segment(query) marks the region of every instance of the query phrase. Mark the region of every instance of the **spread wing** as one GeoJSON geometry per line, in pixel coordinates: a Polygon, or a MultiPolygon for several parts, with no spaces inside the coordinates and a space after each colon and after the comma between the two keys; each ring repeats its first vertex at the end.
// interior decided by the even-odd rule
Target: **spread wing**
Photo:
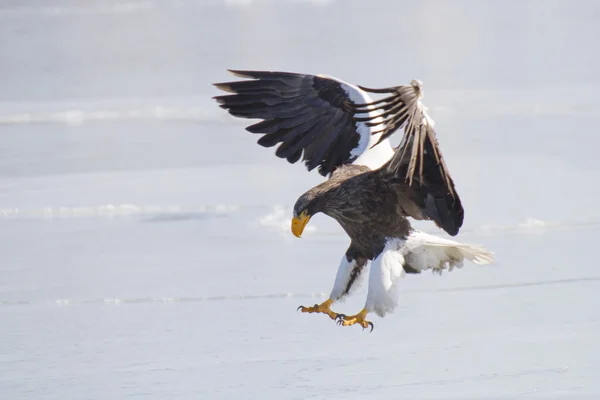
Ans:
{"type": "MultiPolygon", "coordinates": [[[[263,135],[258,141],[259,145],[266,147],[278,146],[275,154],[293,164],[302,159],[309,171],[318,167],[319,174],[328,176],[339,166],[352,163],[366,165],[373,169],[381,166],[391,158],[393,150],[388,140],[375,131],[379,129],[372,124],[384,124],[383,119],[370,109],[372,100],[366,92],[353,85],[332,77],[286,72],[229,70],[236,76],[251,79],[233,82],[215,83],[216,87],[231,94],[214,97],[220,105],[235,117],[263,120],[245,128],[250,132],[263,135]]],[[[393,132],[388,130],[388,136],[393,132]]]]}
{"type": "Polygon", "coordinates": [[[459,196],[455,188],[452,178],[444,172],[445,168],[433,131],[429,126],[423,128],[430,133],[419,133],[418,139],[424,138],[417,144],[416,138],[408,138],[407,142],[399,146],[391,160],[378,171],[382,173],[393,182],[396,191],[402,193],[401,198],[408,198],[412,201],[404,208],[408,215],[419,220],[423,219],[434,221],[436,225],[446,231],[449,235],[454,236],[459,232],[464,220],[464,210],[459,196]],[[418,160],[419,169],[423,168],[421,173],[411,176],[410,169],[410,150],[422,147],[418,160]]]}
{"type": "Polygon", "coordinates": [[[392,158],[381,168],[381,172],[393,181],[398,191],[405,193],[414,201],[417,208],[407,213],[415,219],[430,219],[452,236],[457,234],[464,221],[464,210],[442,155],[433,126],[434,122],[427,114],[426,109],[419,100],[423,96],[421,82],[413,81],[411,85],[382,89],[371,89],[360,87],[363,91],[390,94],[377,104],[369,103],[362,105],[380,111],[382,122],[372,124],[373,127],[380,127],[375,131],[381,134],[380,140],[384,140],[400,127],[404,127],[404,135],[392,158]]]}
{"type": "MultiPolygon", "coordinates": [[[[410,85],[400,86],[383,89],[371,89],[360,86],[363,91],[374,93],[389,93],[389,96],[376,102],[367,103],[356,107],[356,111],[368,108],[372,109],[372,114],[379,110],[378,121],[369,121],[369,126],[375,128],[374,132],[381,135],[379,140],[385,140],[399,128],[404,127],[404,136],[395,154],[396,162],[392,162],[393,166],[404,165],[405,156],[408,156],[408,168],[405,175],[409,183],[413,181],[418,166],[418,179],[423,182],[425,175],[429,178],[435,177],[444,182],[446,188],[452,195],[456,195],[453,183],[442,156],[433,127],[434,123],[427,113],[426,109],[420,100],[423,94],[421,81],[413,80],[410,85]],[[426,168],[425,160],[431,156],[435,157],[429,161],[436,163],[438,168],[426,168]]],[[[368,119],[361,119],[362,122],[368,119]]]]}

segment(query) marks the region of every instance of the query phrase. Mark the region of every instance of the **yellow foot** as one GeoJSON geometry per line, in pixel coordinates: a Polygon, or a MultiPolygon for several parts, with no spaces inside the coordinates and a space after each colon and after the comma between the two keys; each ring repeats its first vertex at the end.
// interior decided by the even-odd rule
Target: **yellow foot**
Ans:
{"type": "Polygon", "coordinates": [[[370,327],[370,331],[371,333],[374,327],[372,322],[366,320],[365,318],[368,312],[365,308],[357,314],[353,316],[347,316],[343,314],[338,314],[336,317],[337,323],[338,325],[347,326],[358,324],[363,327],[363,329],[370,327]]]}
{"type": "Polygon", "coordinates": [[[320,304],[316,304],[311,307],[299,306],[297,310],[301,310],[304,313],[322,313],[328,315],[331,319],[335,319],[338,314],[334,312],[330,309],[331,304],[333,303],[333,299],[329,299],[324,302],[320,304]]]}

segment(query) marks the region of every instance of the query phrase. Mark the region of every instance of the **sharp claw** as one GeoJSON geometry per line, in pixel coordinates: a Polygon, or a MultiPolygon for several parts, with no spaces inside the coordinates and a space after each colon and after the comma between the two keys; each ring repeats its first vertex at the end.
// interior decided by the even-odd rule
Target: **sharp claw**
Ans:
{"type": "Polygon", "coordinates": [[[371,328],[369,333],[370,333],[372,332],[374,328],[374,324],[372,322],[368,322],[368,326],[369,324],[371,328]]]}
{"type": "Polygon", "coordinates": [[[304,306],[299,306],[297,309],[297,311],[302,309],[303,307],[304,306]]]}

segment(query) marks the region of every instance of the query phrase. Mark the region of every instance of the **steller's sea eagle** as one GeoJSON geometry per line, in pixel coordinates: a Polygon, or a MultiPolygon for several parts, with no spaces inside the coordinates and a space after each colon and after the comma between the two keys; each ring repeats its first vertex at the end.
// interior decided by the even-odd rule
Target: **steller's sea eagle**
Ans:
{"type": "Polygon", "coordinates": [[[442,156],[430,118],[420,100],[423,95],[422,83],[415,79],[408,85],[379,89],[371,89],[350,84],[333,77],[285,72],[228,70],[236,76],[250,79],[213,84],[229,94],[214,97],[220,106],[236,117],[263,120],[245,128],[250,132],[264,135],[257,142],[264,147],[278,146],[275,154],[291,163],[303,160],[309,172],[315,168],[328,179],[301,195],[294,204],[291,231],[299,238],[310,218],[319,212],[336,219],[352,241],[341,260],[329,298],[324,302],[310,307],[300,306],[299,310],[306,313],[324,313],[344,326],[356,324],[373,329],[373,324],[365,318],[371,311],[382,317],[396,308],[399,279],[406,273],[413,274],[430,269],[435,272],[461,267],[465,258],[480,265],[493,263],[492,254],[482,246],[462,243],[430,235],[412,228],[407,216],[419,220],[431,220],[452,237],[458,233],[464,218],[464,210],[442,156]],[[368,263],[372,263],[369,274],[367,299],[364,307],[357,315],[348,316],[331,311],[331,305],[348,295],[368,263]],[[389,141],[390,135],[401,127],[405,133],[398,147],[394,149],[389,141]],[[373,101],[368,93],[384,94],[383,99],[373,101]]]}

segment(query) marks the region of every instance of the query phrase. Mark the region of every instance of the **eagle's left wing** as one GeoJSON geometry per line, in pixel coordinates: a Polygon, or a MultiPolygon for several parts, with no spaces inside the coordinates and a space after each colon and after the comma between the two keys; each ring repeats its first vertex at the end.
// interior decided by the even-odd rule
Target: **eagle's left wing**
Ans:
{"type": "MultiPolygon", "coordinates": [[[[390,166],[396,168],[407,163],[406,178],[409,184],[411,184],[418,169],[418,180],[423,181],[425,173],[430,178],[435,175],[441,179],[450,194],[455,195],[454,186],[440,150],[433,127],[435,123],[427,113],[427,108],[419,101],[423,96],[422,82],[414,79],[410,85],[406,85],[380,89],[374,89],[358,86],[362,90],[370,93],[389,94],[383,100],[362,105],[365,109],[369,108],[373,111],[382,110],[378,115],[384,119],[368,125],[376,127],[374,133],[381,133],[379,141],[385,140],[395,132],[399,127],[404,127],[404,136],[396,151],[395,158],[399,157],[402,163],[390,161],[390,166]],[[434,156],[433,160],[437,165],[437,171],[430,170],[426,171],[424,167],[424,161],[427,156],[434,156]],[[428,149],[432,154],[427,154],[428,149]]],[[[359,106],[355,109],[359,111],[363,109],[359,106]]]]}
{"type": "Polygon", "coordinates": [[[457,234],[464,221],[464,210],[452,178],[445,163],[437,140],[433,121],[420,101],[423,94],[421,81],[413,80],[410,85],[381,89],[371,89],[360,87],[363,91],[390,94],[376,106],[370,103],[363,106],[382,110],[383,121],[381,125],[381,135],[380,140],[384,140],[400,126],[404,127],[404,135],[392,158],[379,171],[394,182],[398,191],[412,199],[417,209],[409,215],[417,219],[430,219],[452,236],[457,234]]]}

